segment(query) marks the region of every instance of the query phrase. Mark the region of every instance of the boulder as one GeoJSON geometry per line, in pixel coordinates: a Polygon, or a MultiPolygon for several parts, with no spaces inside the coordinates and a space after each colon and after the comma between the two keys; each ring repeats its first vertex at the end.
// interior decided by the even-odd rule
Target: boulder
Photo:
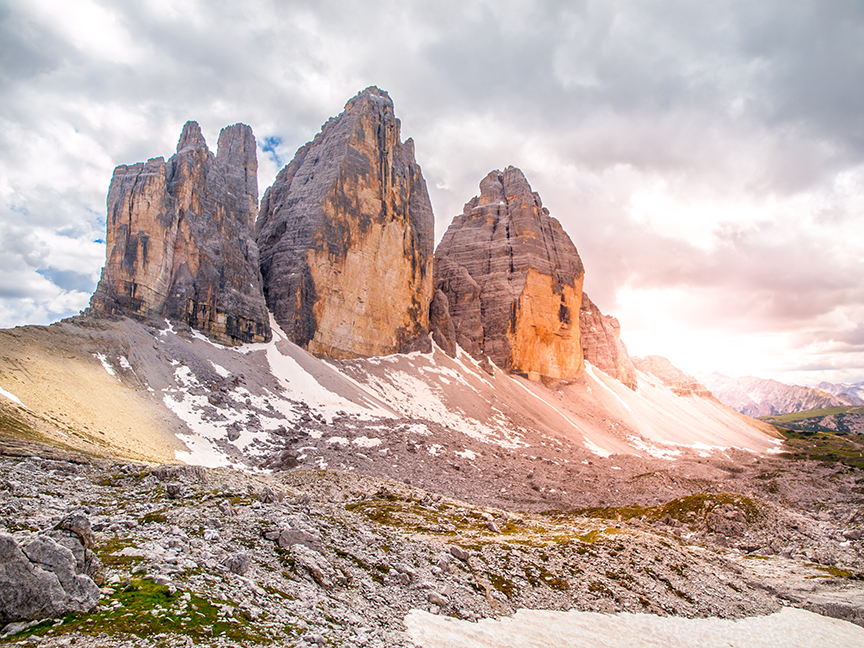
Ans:
{"type": "Polygon", "coordinates": [[[435,253],[435,289],[446,296],[452,333],[447,319],[436,313],[434,340],[446,339],[481,360],[486,357],[501,368],[533,379],[566,379],[577,375],[584,369],[579,320],[584,272],[582,262],[574,245],[557,220],[551,217],[521,171],[511,166],[503,171],[492,171],[480,184],[480,194],[466,204],[462,214],[454,218],[435,253]]]}
{"type": "Polygon", "coordinates": [[[0,624],[58,616],[71,612],[88,612],[98,603],[100,592],[93,580],[85,575],[76,574],[76,560],[72,552],[46,536],[38,536],[22,548],[15,541],[11,536],[0,534],[0,624]]]}
{"type": "Polygon", "coordinates": [[[291,340],[316,355],[337,358],[367,357],[411,350],[428,342],[429,305],[432,298],[433,216],[425,182],[414,157],[414,141],[400,142],[400,123],[387,93],[371,86],[347,102],[344,112],[328,121],[314,140],[301,147],[263,196],[256,231],[265,296],[273,316],[291,340]]]}
{"type": "Polygon", "coordinates": [[[216,156],[210,152],[196,121],[186,122],[175,153],[167,162],[160,157],[130,166],[121,165],[115,169],[107,200],[107,257],[97,289],[91,299],[90,309],[148,319],[170,319],[187,323],[217,342],[232,345],[270,340],[269,318],[263,297],[257,246],[252,235],[258,207],[256,142],[250,127],[239,123],[221,130],[216,156]]]}
{"type": "Polygon", "coordinates": [[[104,584],[104,575],[101,562],[92,549],[95,544],[90,522],[87,516],[81,513],[74,513],[61,520],[47,535],[63,546],[70,550],[75,558],[76,564],[75,570],[77,574],[84,574],[90,577],[98,585],[104,584]]]}
{"type": "Polygon", "coordinates": [[[235,552],[227,557],[224,563],[226,568],[233,573],[242,576],[246,574],[251,564],[251,560],[249,554],[245,552],[235,552]]]}

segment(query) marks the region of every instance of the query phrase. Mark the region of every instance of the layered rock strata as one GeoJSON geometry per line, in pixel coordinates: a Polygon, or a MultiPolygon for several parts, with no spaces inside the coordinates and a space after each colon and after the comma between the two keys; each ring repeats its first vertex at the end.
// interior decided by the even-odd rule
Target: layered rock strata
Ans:
{"type": "Polygon", "coordinates": [[[620,324],[616,318],[603,314],[586,293],[583,293],[580,314],[581,342],[585,361],[591,364],[635,391],[638,385],[637,372],[620,337],[620,324]]]}
{"type": "Polygon", "coordinates": [[[463,214],[455,217],[440,243],[435,256],[435,285],[439,312],[446,299],[447,319],[437,313],[434,339],[460,346],[477,358],[487,357],[500,368],[535,379],[562,379],[578,375],[584,369],[579,317],[582,301],[583,265],[574,245],[557,220],[553,219],[518,168],[509,167],[503,171],[492,171],[480,184],[480,194],[465,205],[463,214]],[[453,324],[448,330],[441,322],[453,324]]]}
{"type": "Polygon", "coordinates": [[[276,320],[292,340],[316,355],[338,358],[365,357],[410,350],[419,341],[428,343],[429,306],[432,298],[433,216],[425,182],[415,159],[413,140],[400,141],[400,125],[388,94],[372,86],[350,100],[341,114],[327,122],[315,139],[299,149],[291,163],[280,171],[273,185],[264,194],[256,229],[266,301],[276,320]]]}
{"type": "Polygon", "coordinates": [[[258,202],[256,142],[250,127],[239,123],[221,130],[216,156],[209,150],[196,121],[186,123],[174,154],[167,162],[160,157],[130,166],[120,165],[114,170],[107,201],[107,258],[97,290],[91,299],[91,309],[143,318],[165,318],[185,322],[222,344],[265,341],[271,336],[258,265],[258,250],[252,235],[258,202]]]}
{"type": "Polygon", "coordinates": [[[643,358],[636,357],[632,359],[634,367],[639,371],[652,375],[658,379],[667,387],[676,394],[680,396],[688,396],[692,395],[713,400],[716,400],[713,394],[694,377],[677,368],[666,357],[655,355],[650,355],[643,358]]]}

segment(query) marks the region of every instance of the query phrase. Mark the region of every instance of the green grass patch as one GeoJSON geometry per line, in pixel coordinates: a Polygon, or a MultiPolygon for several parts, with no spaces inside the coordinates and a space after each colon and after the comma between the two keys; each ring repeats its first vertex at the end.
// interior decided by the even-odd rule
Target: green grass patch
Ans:
{"type": "Polygon", "coordinates": [[[785,429],[778,427],[778,431],[785,437],[786,451],[779,456],[793,460],[811,460],[829,463],[846,465],[855,468],[864,469],[864,442],[857,441],[858,435],[842,435],[830,432],[785,429]]]}
{"type": "MultiPolygon", "coordinates": [[[[644,517],[646,521],[656,521],[667,516],[684,524],[693,525],[702,521],[716,507],[726,505],[732,505],[741,510],[749,523],[756,522],[760,517],[758,506],[751,498],[735,493],[701,493],[672,500],[664,504],[650,507],[642,507],[634,505],[622,507],[597,507],[574,509],[564,513],[549,512],[545,515],[566,519],[574,516],[626,521],[638,517],[644,517]]],[[[576,537],[584,542],[593,542],[597,540],[600,533],[617,533],[616,529],[607,529],[603,531],[592,531],[576,537]]]]}
{"type": "Polygon", "coordinates": [[[779,415],[760,417],[760,420],[773,424],[781,425],[815,418],[823,418],[827,416],[835,416],[841,414],[864,414],[864,407],[853,407],[839,406],[837,407],[823,408],[808,410],[779,415]]]}
{"type": "Polygon", "coordinates": [[[202,597],[192,594],[189,601],[184,600],[180,591],[170,594],[167,586],[158,585],[149,580],[133,580],[125,587],[109,597],[100,599],[100,608],[115,601],[122,605],[117,608],[102,609],[86,614],[68,614],[62,618],[62,623],[57,625],[53,621],[28,628],[8,639],[18,640],[31,636],[56,637],[73,632],[94,636],[104,632],[110,636],[132,635],[145,639],[161,633],[189,637],[196,641],[208,640],[213,637],[219,637],[239,645],[268,643],[272,641],[263,631],[253,630],[248,619],[239,611],[230,616],[221,613],[221,609],[202,597]]]}
{"type": "Polygon", "coordinates": [[[808,565],[831,576],[831,577],[841,579],[849,579],[860,580],[864,579],[864,575],[860,574],[854,574],[847,570],[831,565],[827,566],[808,563],[808,565]]]}
{"type": "Polygon", "coordinates": [[[2,408],[0,411],[0,436],[22,440],[39,440],[45,438],[35,430],[27,423],[10,409],[2,408]]]}
{"type": "Polygon", "coordinates": [[[154,511],[148,513],[144,515],[141,519],[144,524],[157,523],[163,524],[168,521],[167,517],[163,511],[154,511]]]}
{"type": "Polygon", "coordinates": [[[494,573],[489,573],[487,576],[493,587],[504,594],[508,599],[512,600],[518,592],[513,582],[502,576],[494,573]]]}
{"type": "Polygon", "coordinates": [[[103,564],[108,567],[118,567],[131,565],[142,561],[143,559],[139,557],[115,555],[126,547],[134,547],[135,543],[131,539],[115,537],[95,548],[95,552],[103,564]]]}

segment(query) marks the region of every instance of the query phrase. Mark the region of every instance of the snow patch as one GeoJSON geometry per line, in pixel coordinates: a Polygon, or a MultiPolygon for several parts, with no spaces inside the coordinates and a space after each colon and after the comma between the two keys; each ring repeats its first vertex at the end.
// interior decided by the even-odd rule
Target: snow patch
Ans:
{"type": "Polygon", "coordinates": [[[172,335],[176,335],[172,323],[166,318],[164,321],[167,327],[166,329],[160,330],[159,335],[162,337],[167,336],[168,333],[171,333],[172,335]]]}
{"type": "Polygon", "coordinates": [[[353,441],[353,444],[363,448],[373,448],[381,445],[381,439],[377,438],[370,438],[365,436],[356,437],[353,441]]]}
{"type": "Polygon", "coordinates": [[[214,342],[204,335],[195,328],[191,329],[191,334],[194,339],[200,340],[216,348],[221,349],[227,349],[231,348],[214,342]]]}
{"type": "Polygon", "coordinates": [[[112,377],[116,377],[116,373],[113,368],[108,361],[106,355],[99,353],[97,353],[92,356],[98,359],[107,373],[112,377]]]}
{"type": "Polygon", "coordinates": [[[477,454],[471,450],[466,448],[462,451],[455,451],[454,454],[461,457],[469,460],[473,460],[477,458],[477,454]]]}
{"type": "Polygon", "coordinates": [[[131,371],[132,369],[131,363],[129,361],[125,356],[121,355],[118,359],[119,364],[121,368],[127,371],[131,371]]]}
{"type": "Polygon", "coordinates": [[[226,369],[211,360],[210,363],[218,375],[223,378],[226,378],[230,376],[230,372],[226,369]]]}
{"type": "Polygon", "coordinates": [[[621,646],[640,648],[671,646],[678,648],[727,648],[731,646],[747,646],[751,648],[791,648],[795,646],[864,646],[864,629],[849,622],[823,616],[796,608],[784,608],[779,612],[765,616],[739,619],[664,617],[647,614],[619,613],[614,615],[571,610],[567,612],[521,609],[511,617],[482,619],[474,623],[415,609],[409,612],[404,621],[409,639],[422,648],[511,648],[525,646],[543,646],[547,648],[611,648],[621,646]]]}
{"type": "Polygon", "coordinates": [[[665,460],[673,461],[677,457],[681,455],[681,450],[662,449],[639,438],[631,435],[627,437],[631,445],[637,449],[642,451],[653,457],[665,460]]]}
{"type": "Polygon", "coordinates": [[[1,395],[14,402],[18,405],[25,408],[28,409],[21,401],[18,397],[0,387],[0,395],[1,395]]]}

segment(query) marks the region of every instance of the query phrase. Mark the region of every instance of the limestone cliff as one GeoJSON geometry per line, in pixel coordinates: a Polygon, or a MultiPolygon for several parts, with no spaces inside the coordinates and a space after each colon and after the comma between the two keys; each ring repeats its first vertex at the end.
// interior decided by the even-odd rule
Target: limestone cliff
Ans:
{"type": "Polygon", "coordinates": [[[650,355],[643,358],[634,357],[632,360],[635,368],[644,373],[653,375],[680,397],[692,395],[715,400],[712,393],[694,377],[677,368],[664,356],[650,355]]]}
{"type": "Polygon", "coordinates": [[[388,94],[374,87],[360,93],[348,102],[343,113],[327,122],[314,140],[299,149],[291,163],[280,171],[274,183],[264,194],[256,227],[265,297],[274,317],[294,342],[317,355],[339,358],[374,356],[409,350],[418,343],[428,342],[429,307],[432,297],[433,217],[425,182],[414,157],[413,141],[400,142],[400,125],[388,94]]]}
{"type": "Polygon", "coordinates": [[[627,353],[626,347],[620,338],[620,324],[616,318],[603,314],[586,293],[583,292],[580,314],[581,342],[585,360],[632,389],[636,389],[638,385],[636,370],[627,353]]]}
{"type": "Polygon", "coordinates": [[[252,236],[258,196],[256,143],[250,127],[239,123],[221,130],[217,156],[210,152],[196,122],[186,123],[174,155],[166,162],[162,157],[115,169],[107,200],[107,258],[99,284],[91,300],[91,308],[111,313],[121,313],[141,318],[167,318],[188,323],[218,342],[229,344],[264,341],[270,338],[269,319],[263,297],[258,262],[258,250],[252,236]]]}
{"type": "Polygon", "coordinates": [[[432,336],[457,344],[477,358],[487,357],[499,367],[535,379],[563,379],[579,374],[584,369],[579,317],[582,300],[583,266],[576,248],[557,220],[551,218],[519,169],[509,167],[503,171],[492,171],[480,184],[480,194],[465,205],[462,215],[455,217],[440,243],[435,256],[435,287],[446,299],[452,334],[438,327],[432,336]]]}

